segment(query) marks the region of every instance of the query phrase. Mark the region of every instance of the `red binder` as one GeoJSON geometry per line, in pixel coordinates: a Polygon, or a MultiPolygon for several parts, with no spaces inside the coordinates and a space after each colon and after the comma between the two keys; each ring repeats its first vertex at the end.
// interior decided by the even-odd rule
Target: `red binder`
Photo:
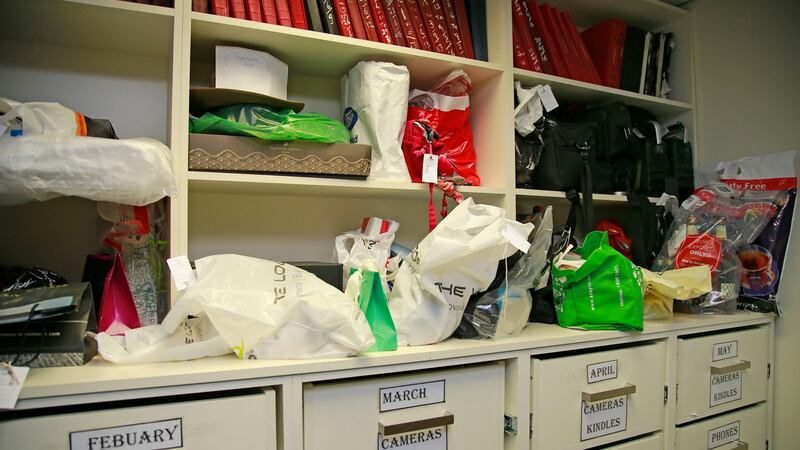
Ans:
{"type": "Polygon", "coordinates": [[[406,47],[407,45],[402,25],[397,3],[395,0],[382,0],[383,9],[386,15],[387,21],[393,41],[397,45],[406,47]]]}
{"type": "Polygon", "coordinates": [[[261,0],[262,13],[262,17],[264,22],[272,24],[278,24],[278,20],[275,2],[275,0],[261,0]]]}
{"type": "Polygon", "coordinates": [[[552,33],[560,54],[567,70],[568,77],[572,79],[584,81],[581,71],[577,62],[577,55],[573,52],[568,44],[560,18],[559,12],[546,3],[539,6],[542,12],[548,28],[552,33]]]}
{"type": "Polygon", "coordinates": [[[292,25],[295,28],[304,29],[308,30],[308,24],[305,11],[304,0],[289,0],[289,3],[292,25]]]}
{"type": "Polygon", "coordinates": [[[396,4],[398,15],[406,43],[409,48],[419,49],[421,47],[417,33],[413,24],[409,10],[405,0],[394,0],[396,4]]]}
{"type": "Polygon", "coordinates": [[[361,39],[367,40],[367,35],[365,30],[363,21],[361,18],[361,14],[359,10],[358,0],[346,0],[347,9],[348,13],[355,37],[361,39]]]}
{"type": "Polygon", "coordinates": [[[245,0],[245,4],[247,16],[249,20],[258,22],[262,22],[262,16],[261,11],[260,0],[245,0]]]}
{"type": "Polygon", "coordinates": [[[367,37],[369,41],[379,42],[378,32],[370,9],[369,0],[359,0],[357,1],[360,14],[367,37]]]}
{"type": "Polygon", "coordinates": [[[228,5],[228,0],[211,0],[211,10],[212,14],[220,16],[230,16],[230,13],[228,5]]]}
{"type": "Polygon", "coordinates": [[[517,28],[517,34],[520,44],[527,55],[526,57],[530,65],[531,69],[537,72],[544,72],[543,66],[533,40],[528,24],[527,18],[522,6],[524,4],[523,0],[512,0],[513,23],[512,28],[517,28]]]}
{"type": "Polygon", "coordinates": [[[528,61],[527,54],[523,48],[519,36],[519,32],[517,28],[512,26],[513,54],[514,67],[522,69],[531,70],[530,62],[528,61]]]}
{"type": "Polygon", "coordinates": [[[601,84],[601,81],[597,71],[578,33],[575,25],[570,13],[566,11],[560,13],[568,36],[572,43],[577,53],[579,63],[583,72],[586,81],[595,84],[601,84]]]}
{"type": "Polygon", "coordinates": [[[455,6],[458,23],[464,47],[465,47],[466,57],[473,59],[475,58],[474,49],[472,41],[471,31],[469,22],[467,8],[466,10],[465,0],[455,0],[455,6]]]}
{"type": "Polygon", "coordinates": [[[388,22],[386,14],[380,0],[369,0],[371,10],[378,33],[378,37],[380,41],[389,44],[394,44],[395,42],[393,35],[388,22]]]}
{"type": "Polygon", "coordinates": [[[627,23],[620,19],[608,19],[582,32],[581,37],[597,70],[603,85],[614,88],[620,87],[623,54],[627,28],[627,23]]]}
{"type": "Polygon", "coordinates": [[[432,0],[417,0],[424,23],[424,25],[428,33],[433,51],[444,54],[447,50],[443,35],[437,28],[437,24],[432,4],[432,0]]]}
{"type": "Polygon", "coordinates": [[[192,10],[196,12],[207,13],[209,12],[209,1],[207,0],[192,0],[192,10]]]}
{"type": "Polygon", "coordinates": [[[277,16],[279,25],[285,26],[292,27],[292,19],[290,11],[289,0],[275,0],[277,16]]]}
{"type": "Polygon", "coordinates": [[[431,40],[428,34],[424,20],[418,4],[415,0],[403,0],[408,7],[414,28],[416,32],[420,46],[423,50],[434,51],[431,40]]]}
{"type": "Polygon", "coordinates": [[[543,13],[536,0],[528,0],[527,4],[535,25],[539,31],[549,60],[552,66],[554,74],[561,77],[570,77],[562,56],[558,50],[553,32],[549,29],[547,21],[543,18],[543,13]]]}
{"type": "Polygon", "coordinates": [[[445,53],[452,55],[456,55],[453,41],[448,26],[445,9],[442,4],[444,0],[429,0],[434,13],[434,18],[436,25],[437,32],[440,33],[443,39],[445,47],[445,53]]]}
{"type": "Polygon", "coordinates": [[[520,4],[521,8],[524,13],[528,28],[530,34],[541,64],[545,73],[552,74],[556,74],[549,53],[544,45],[544,40],[540,29],[536,25],[533,19],[533,10],[530,9],[528,3],[524,0],[520,0],[520,4]]]}
{"type": "Polygon", "coordinates": [[[242,19],[247,19],[245,4],[245,0],[230,0],[230,15],[235,18],[242,19]]]}
{"type": "Polygon", "coordinates": [[[332,0],[335,14],[340,34],[347,37],[355,37],[354,30],[348,11],[346,0],[332,0]]]}
{"type": "Polygon", "coordinates": [[[454,0],[440,0],[444,9],[446,23],[448,27],[454,51],[457,56],[466,57],[466,51],[461,33],[455,8],[454,0]]]}

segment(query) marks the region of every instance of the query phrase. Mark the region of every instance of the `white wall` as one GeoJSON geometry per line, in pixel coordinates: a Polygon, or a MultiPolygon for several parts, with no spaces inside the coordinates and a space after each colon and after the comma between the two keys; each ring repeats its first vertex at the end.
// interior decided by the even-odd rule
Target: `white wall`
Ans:
{"type": "MultiPolygon", "coordinates": [[[[800,148],[800,52],[797,47],[800,37],[800,3],[796,0],[696,0],[688,5],[694,12],[695,65],[698,160],[700,164],[754,154],[760,154],[800,148]]],[[[800,342],[800,279],[795,275],[800,267],[800,209],[796,205],[794,221],[795,234],[786,259],[779,296],[784,308],[784,315],[778,319],[776,328],[774,438],[769,448],[779,450],[797,448],[800,436],[797,419],[800,415],[800,360],[797,349],[800,342]]]]}

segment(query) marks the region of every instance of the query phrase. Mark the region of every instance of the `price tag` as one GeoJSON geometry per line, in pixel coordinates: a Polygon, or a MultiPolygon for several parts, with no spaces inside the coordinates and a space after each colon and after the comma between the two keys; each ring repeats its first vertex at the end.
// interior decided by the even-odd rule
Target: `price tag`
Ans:
{"type": "Polygon", "coordinates": [[[522,235],[519,231],[507,225],[505,229],[500,234],[509,241],[509,243],[524,253],[527,253],[531,245],[528,241],[526,237],[522,235]]]}
{"type": "Polygon", "coordinates": [[[3,363],[0,367],[0,409],[14,409],[23,385],[29,372],[30,368],[26,367],[18,367],[3,363]]]}
{"type": "Polygon", "coordinates": [[[729,179],[734,177],[739,173],[738,165],[734,162],[725,162],[724,164],[722,176],[721,178],[725,179],[729,179]]]}
{"type": "Polygon", "coordinates": [[[557,108],[559,105],[551,88],[549,85],[543,85],[539,90],[539,96],[542,103],[547,112],[549,112],[557,108]]]}
{"type": "Polygon", "coordinates": [[[436,183],[438,176],[438,155],[430,154],[425,154],[423,159],[422,174],[422,181],[426,183],[436,183]]]}
{"type": "Polygon", "coordinates": [[[181,291],[185,289],[196,282],[196,276],[186,255],[180,256],[168,259],[167,263],[171,271],[177,290],[181,291]]]}

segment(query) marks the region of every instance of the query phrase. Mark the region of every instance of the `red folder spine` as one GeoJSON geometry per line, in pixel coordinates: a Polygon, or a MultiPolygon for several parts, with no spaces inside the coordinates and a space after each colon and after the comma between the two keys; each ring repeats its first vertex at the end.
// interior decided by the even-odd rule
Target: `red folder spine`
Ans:
{"type": "Polygon", "coordinates": [[[442,35],[437,30],[435,15],[431,4],[431,0],[417,0],[423,19],[425,27],[429,35],[433,51],[440,53],[445,53],[446,51],[445,43],[442,35]]]}
{"type": "Polygon", "coordinates": [[[192,0],[192,10],[196,12],[207,13],[209,12],[209,1],[207,0],[192,0]]]}
{"type": "Polygon", "coordinates": [[[245,0],[230,0],[230,9],[231,17],[242,19],[247,19],[245,4],[245,0]]]}
{"type": "Polygon", "coordinates": [[[211,7],[211,11],[214,15],[223,16],[230,16],[228,4],[228,0],[212,0],[211,7]]]}
{"type": "Polygon", "coordinates": [[[442,37],[445,47],[445,53],[452,55],[456,55],[456,53],[447,22],[445,9],[442,4],[443,0],[429,0],[432,7],[437,31],[442,37]]]}
{"type": "Polygon", "coordinates": [[[355,37],[354,28],[349,15],[346,0],[333,0],[334,11],[341,36],[351,37],[355,37]]]}
{"type": "Polygon", "coordinates": [[[530,62],[528,60],[527,54],[523,48],[519,36],[519,30],[515,27],[512,26],[513,54],[514,66],[521,69],[531,70],[530,62]]]}
{"type": "Polygon", "coordinates": [[[279,25],[285,26],[292,27],[292,19],[289,4],[289,0],[275,0],[277,16],[279,25]]]}
{"type": "Polygon", "coordinates": [[[527,3],[536,27],[540,32],[545,49],[553,69],[554,74],[561,77],[570,77],[562,56],[559,52],[555,40],[554,32],[549,27],[549,25],[543,16],[543,12],[535,0],[528,0],[527,3]]]}
{"type": "Polygon", "coordinates": [[[262,17],[264,22],[272,24],[278,24],[278,20],[275,2],[275,0],[261,0],[262,13],[262,17]]]}
{"type": "Polygon", "coordinates": [[[582,80],[582,76],[575,57],[567,43],[563,30],[558,12],[548,4],[542,4],[540,8],[542,11],[548,27],[551,32],[558,47],[558,51],[561,56],[566,68],[568,77],[577,80],[582,80]]]}
{"type": "Polygon", "coordinates": [[[455,8],[458,21],[458,24],[462,39],[466,54],[466,57],[474,59],[475,57],[467,9],[466,10],[465,0],[455,0],[455,8]]]}
{"type": "Polygon", "coordinates": [[[386,14],[380,0],[370,0],[369,2],[374,20],[378,33],[378,37],[381,42],[389,44],[394,44],[395,42],[393,35],[388,22],[386,14]]]}
{"type": "Polygon", "coordinates": [[[245,0],[246,11],[247,13],[247,18],[252,21],[262,22],[261,8],[260,4],[260,0],[245,0]]]}
{"type": "Polygon", "coordinates": [[[369,0],[357,0],[359,11],[368,40],[372,41],[377,42],[379,41],[377,28],[376,29],[375,23],[370,10],[369,0]]]}
{"type": "Polygon", "coordinates": [[[406,0],[395,0],[397,7],[399,19],[407,46],[410,48],[420,49],[421,47],[409,10],[406,0]]]}
{"type": "Polygon", "coordinates": [[[348,13],[355,37],[361,39],[367,40],[367,35],[365,30],[363,21],[360,13],[358,4],[358,0],[346,0],[347,9],[348,13]]]}
{"type": "Polygon", "coordinates": [[[294,28],[303,29],[308,29],[308,25],[305,10],[304,4],[303,0],[289,0],[289,3],[292,25],[294,28]]]}
{"type": "Polygon", "coordinates": [[[513,0],[512,4],[513,14],[513,24],[512,28],[516,28],[520,45],[526,53],[526,58],[529,63],[532,71],[543,72],[543,67],[533,41],[522,6],[522,0],[513,0]]]}
{"type": "Polygon", "coordinates": [[[446,23],[448,27],[454,51],[457,56],[466,57],[466,51],[459,27],[458,20],[453,0],[440,0],[444,9],[446,23]]]}
{"type": "Polygon", "coordinates": [[[550,74],[556,74],[552,64],[550,56],[544,45],[541,30],[536,25],[533,19],[532,12],[525,0],[520,0],[519,2],[526,21],[528,30],[537,53],[544,72],[550,74]]]}
{"type": "Polygon", "coordinates": [[[627,25],[622,19],[609,19],[582,32],[581,37],[600,76],[602,83],[606,86],[614,88],[620,88],[622,60],[627,29],[627,25]]]}
{"type": "Polygon", "coordinates": [[[397,5],[395,0],[382,0],[383,8],[385,12],[388,24],[394,43],[400,46],[408,46],[405,38],[397,5]]]}
{"type": "Polygon", "coordinates": [[[423,50],[434,51],[431,39],[428,34],[424,20],[418,3],[414,0],[404,0],[409,10],[414,28],[416,31],[420,46],[423,50]]]}
{"type": "Polygon", "coordinates": [[[561,11],[554,10],[555,20],[560,21],[561,28],[564,38],[571,53],[574,63],[579,71],[580,81],[592,82],[589,69],[583,61],[582,56],[576,44],[573,40],[569,27],[563,12],[561,11]]]}
{"type": "Polygon", "coordinates": [[[602,82],[598,72],[583,42],[578,33],[571,15],[568,11],[564,11],[561,16],[565,19],[565,24],[576,47],[589,82],[595,84],[602,84],[602,82]]]}

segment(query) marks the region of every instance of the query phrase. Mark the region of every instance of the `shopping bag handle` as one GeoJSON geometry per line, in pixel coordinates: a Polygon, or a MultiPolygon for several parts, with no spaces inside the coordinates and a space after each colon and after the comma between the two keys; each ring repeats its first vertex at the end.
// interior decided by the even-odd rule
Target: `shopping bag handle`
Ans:
{"type": "Polygon", "coordinates": [[[379,424],[379,430],[382,436],[387,436],[432,428],[450,425],[454,424],[454,414],[446,412],[441,416],[424,419],[395,424],[385,425],[382,423],[379,424]]]}

